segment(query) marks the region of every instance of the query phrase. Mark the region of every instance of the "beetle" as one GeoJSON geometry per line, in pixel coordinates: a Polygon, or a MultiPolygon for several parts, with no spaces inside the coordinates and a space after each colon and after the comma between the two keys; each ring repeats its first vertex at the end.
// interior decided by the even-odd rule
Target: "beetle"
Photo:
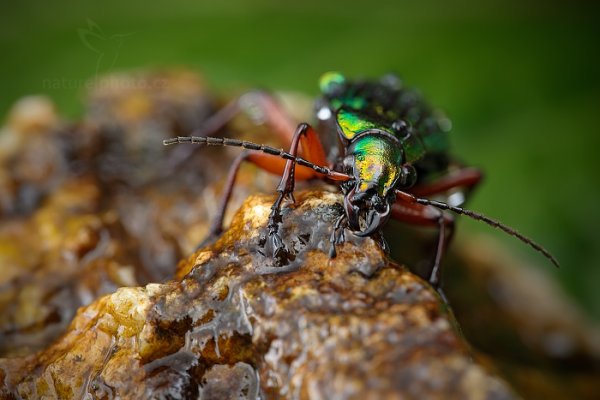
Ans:
{"type": "Polygon", "coordinates": [[[440,262],[454,230],[454,218],[444,211],[465,215],[499,229],[527,244],[542,254],[558,267],[558,260],[543,247],[514,229],[482,214],[460,207],[466,195],[480,182],[482,175],[477,169],[465,167],[454,160],[448,153],[449,122],[426,104],[415,91],[406,89],[395,75],[386,75],[378,80],[350,80],[340,73],[328,72],[320,78],[321,97],[316,100],[316,116],[319,122],[318,129],[325,137],[337,136],[339,146],[327,154],[315,128],[307,123],[296,124],[283,110],[274,98],[264,92],[251,92],[231,102],[211,117],[198,135],[166,139],[163,144],[186,143],[241,147],[245,149],[233,162],[229,172],[219,211],[210,229],[209,238],[217,237],[222,232],[224,214],[232,192],[240,165],[248,161],[267,171],[282,176],[277,189],[278,194],[269,216],[266,235],[261,238],[261,246],[267,247],[279,264],[285,263],[288,252],[280,234],[282,219],[281,209],[284,199],[294,202],[293,193],[296,180],[322,179],[338,184],[343,194],[343,212],[332,228],[330,257],[336,257],[335,246],[344,242],[346,229],[361,237],[377,235],[389,217],[412,224],[438,227],[437,249],[428,282],[440,291],[440,262]],[[289,151],[247,141],[213,136],[237,114],[246,108],[251,103],[262,115],[275,134],[289,146],[289,151]]]}

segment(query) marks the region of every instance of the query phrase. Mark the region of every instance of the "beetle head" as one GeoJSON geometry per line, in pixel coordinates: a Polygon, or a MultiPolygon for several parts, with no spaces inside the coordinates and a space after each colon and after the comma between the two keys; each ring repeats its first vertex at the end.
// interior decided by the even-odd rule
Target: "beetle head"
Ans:
{"type": "Polygon", "coordinates": [[[376,191],[370,190],[363,192],[356,192],[356,186],[354,186],[345,194],[344,201],[344,207],[348,221],[349,228],[358,236],[368,236],[379,230],[385,223],[389,217],[391,206],[391,202],[379,195],[376,191]]]}
{"type": "Polygon", "coordinates": [[[388,135],[371,132],[371,134],[365,134],[350,143],[343,161],[345,172],[355,178],[343,186],[344,196],[344,206],[350,229],[358,236],[369,236],[381,228],[390,216],[391,207],[395,200],[395,190],[396,186],[406,181],[407,174],[412,172],[403,163],[402,148],[396,139],[388,135]]]}

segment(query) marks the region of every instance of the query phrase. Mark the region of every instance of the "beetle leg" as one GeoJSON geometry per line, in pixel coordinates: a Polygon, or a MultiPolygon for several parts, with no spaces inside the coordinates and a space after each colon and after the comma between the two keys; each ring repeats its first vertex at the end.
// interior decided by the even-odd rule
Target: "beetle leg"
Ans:
{"type": "MultiPolygon", "coordinates": [[[[434,263],[428,280],[446,301],[445,296],[441,289],[441,263],[443,254],[454,233],[454,218],[433,207],[417,204],[408,196],[399,194],[395,203],[392,208],[392,218],[417,225],[433,226],[437,225],[439,234],[434,263]]],[[[483,177],[482,172],[474,168],[463,168],[428,184],[413,187],[408,190],[411,194],[420,197],[426,197],[446,192],[454,188],[464,187],[469,191],[476,187],[483,177]]]]}
{"type": "Polygon", "coordinates": [[[214,241],[223,231],[223,222],[227,207],[230,201],[238,172],[242,163],[248,160],[251,154],[249,151],[243,151],[233,162],[230,167],[225,185],[219,203],[220,204],[219,209],[211,225],[207,236],[196,248],[196,250],[205,246],[214,241]]]}
{"type": "MultiPolygon", "coordinates": [[[[276,190],[279,194],[277,199],[272,206],[268,224],[268,236],[269,244],[276,259],[281,263],[288,254],[288,251],[283,243],[279,232],[282,224],[281,206],[283,199],[288,198],[294,203],[293,193],[295,186],[295,181],[296,159],[286,161],[285,167],[279,184],[276,190]]],[[[301,138],[308,135],[311,135],[310,139],[316,139],[317,137],[311,126],[305,123],[300,123],[296,129],[292,141],[290,148],[289,153],[295,157],[298,152],[298,148],[301,138]]],[[[260,242],[264,245],[267,241],[267,237],[262,237],[260,242]]],[[[314,177],[319,176],[315,172],[314,177]]]]}
{"type": "MultiPolygon", "coordinates": [[[[237,116],[242,112],[251,108],[256,107],[264,118],[266,123],[271,127],[284,146],[288,146],[291,142],[295,126],[294,122],[271,95],[266,92],[256,90],[245,93],[227,104],[203,122],[201,127],[191,132],[190,136],[196,136],[205,137],[218,135],[223,128],[237,116]]],[[[180,147],[174,154],[164,169],[163,176],[169,176],[193,154],[194,150],[188,147],[180,147]]]]}
{"type": "Polygon", "coordinates": [[[397,220],[415,225],[428,226],[434,226],[438,228],[438,238],[433,266],[428,281],[444,298],[444,296],[440,289],[441,283],[441,263],[443,255],[453,235],[454,229],[454,218],[431,206],[427,206],[416,203],[410,200],[410,197],[398,195],[396,203],[392,204],[391,217],[397,220]]]}
{"type": "Polygon", "coordinates": [[[331,245],[329,254],[330,258],[335,258],[337,254],[336,249],[336,245],[342,245],[345,241],[345,227],[344,227],[347,218],[344,212],[337,220],[333,228],[332,233],[330,239],[330,243],[331,245]]]}
{"type": "MultiPolygon", "coordinates": [[[[397,197],[397,201],[392,208],[392,218],[418,225],[437,225],[439,234],[436,250],[436,254],[429,278],[429,282],[440,294],[445,301],[445,296],[441,289],[441,265],[442,257],[454,233],[454,218],[431,206],[418,205],[407,196],[403,196],[399,193],[397,197]]],[[[413,187],[408,190],[411,194],[420,197],[426,197],[446,192],[454,188],[458,188],[462,187],[469,191],[476,187],[483,178],[482,172],[474,168],[463,168],[428,184],[413,187]]]]}
{"type": "MultiPolygon", "coordinates": [[[[296,137],[296,132],[298,127],[273,96],[265,92],[259,91],[252,91],[241,96],[224,107],[206,121],[201,129],[189,136],[211,136],[216,134],[242,110],[250,106],[256,106],[264,116],[267,124],[279,138],[283,146],[294,146],[293,142],[296,137]]],[[[321,142],[313,128],[308,126],[303,134],[301,134],[299,139],[301,148],[300,155],[309,161],[318,165],[325,166],[329,164],[326,153],[321,142]]]]}
{"type": "MultiPolygon", "coordinates": [[[[231,198],[239,170],[243,162],[249,162],[266,171],[281,176],[284,172],[287,161],[276,156],[250,151],[244,151],[236,158],[230,167],[224,188],[219,201],[219,209],[211,225],[208,235],[197,247],[197,249],[209,244],[223,232],[223,227],[224,217],[231,198]]],[[[299,180],[307,180],[321,176],[313,170],[303,166],[296,166],[293,178],[299,180]]]]}
{"type": "MultiPolygon", "coordinates": [[[[306,160],[321,166],[329,166],[325,151],[316,133],[310,126],[306,125],[303,133],[298,134],[299,125],[294,135],[294,123],[273,97],[265,92],[255,91],[246,93],[228,104],[207,120],[202,128],[195,133],[199,136],[210,136],[216,134],[249,104],[257,106],[264,116],[267,123],[280,138],[284,145],[289,145],[295,151],[291,154],[298,155],[298,140],[301,147],[301,154],[306,160]]],[[[306,166],[297,166],[289,160],[284,160],[276,156],[250,151],[246,151],[236,158],[230,168],[220,203],[219,211],[212,224],[207,237],[198,247],[199,248],[211,242],[222,233],[224,216],[231,197],[237,174],[242,163],[248,161],[269,172],[279,175],[283,174],[278,190],[282,189],[285,196],[294,201],[293,197],[294,183],[295,179],[306,180],[322,176],[306,166]]],[[[333,175],[328,177],[334,180],[345,180],[342,176],[333,175]]],[[[276,211],[271,213],[280,212],[277,206],[276,211]]]]}
{"type": "Polygon", "coordinates": [[[281,142],[287,145],[292,141],[295,123],[287,114],[273,96],[266,92],[258,90],[245,93],[225,106],[207,120],[199,131],[199,136],[211,136],[217,133],[241,112],[245,111],[251,114],[252,108],[256,109],[266,124],[273,129],[274,133],[279,136],[281,142]]]}
{"type": "MultiPolygon", "coordinates": [[[[295,180],[306,180],[316,178],[328,178],[332,180],[347,180],[347,175],[330,171],[325,174],[303,165],[297,165],[296,159],[284,159],[276,155],[254,151],[245,151],[236,158],[230,168],[221,199],[221,204],[216,217],[211,226],[208,237],[199,245],[201,247],[213,241],[223,231],[223,220],[241,164],[245,161],[249,161],[266,171],[275,174],[281,175],[281,179],[277,189],[279,196],[272,206],[268,224],[268,233],[269,245],[272,252],[280,261],[286,256],[287,252],[279,234],[280,227],[282,223],[281,204],[286,197],[293,201],[293,193],[295,186],[295,180]]],[[[307,123],[302,123],[296,128],[290,148],[289,153],[296,157],[299,151],[299,146],[305,146],[308,154],[305,160],[314,163],[319,161],[320,154],[325,155],[315,131],[307,123]]],[[[261,237],[261,244],[265,245],[268,237],[261,237]]]]}
{"type": "Polygon", "coordinates": [[[457,171],[447,175],[433,182],[426,184],[412,187],[407,191],[419,197],[426,197],[445,192],[451,189],[463,187],[470,191],[480,183],[483,177],[482,172],[475,168],[462,168],[457,171]]]}

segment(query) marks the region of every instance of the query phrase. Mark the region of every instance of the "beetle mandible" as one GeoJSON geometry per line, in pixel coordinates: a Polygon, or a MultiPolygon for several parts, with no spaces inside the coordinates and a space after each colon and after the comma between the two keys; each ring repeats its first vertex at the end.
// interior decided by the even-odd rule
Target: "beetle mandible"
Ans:
{"type": "Polygon", "coordinates": [[[278,262],[285,262],[288,251],[280,236],[282,221],[281,209],[284,198],[294,201],[293,194],[295,180],[322,179],[338,184],[344,196],[343,204],[344,212],[333,227],[330,256],[335,257],[335,245],[343,243],[345,228],[358,236],[369,236],[378,233],[388,219],[392,218],[409,223],[438,228],[437,249],[429,281],[439,291],[441,258],[453,233],[454,219],[446,211],[467,216],[499,229],[529,245],[558,266],[557,260],[543,247],[514,229],[486,216],[461,207],[464,196],[480,182],[482,174],[476,169],[465,167],[453,160],[448,153],[447,133],[449,129],[449,122],[429,107],[415,91],[403,88],[399,79],[393,75],[387,75],[378,80],[349,80],[340,73],[328,71],[320,79],[321,96],[316,103],[316,115],[323,135],[338,135],[339,148],[330,161],[315,129],[307,123],[296,124],[283,110],[274,98],[264,92],[252,92],[233,101],[210,118],[198,135],[166,139],[163,144],[187,143],[241,147],[246,149],[233,163],[229,172],[219,212],[210,229],[209,238],[218,236],[222,232],[224,214],[231,195],[237,173],[242,162],[248,161],[267,171],[282,176],[277,188],[278,196],[271,209],[266,236],[261,239],[261,246],[268,247],[278,262]],[[247,141],[213,136],[238,113],[243,110],[249,100],[259,109],[269,126],[289,147],[289,151],[247,141]],[[433,196],[449,195],[445,202],[432,199],[433,196]]]}

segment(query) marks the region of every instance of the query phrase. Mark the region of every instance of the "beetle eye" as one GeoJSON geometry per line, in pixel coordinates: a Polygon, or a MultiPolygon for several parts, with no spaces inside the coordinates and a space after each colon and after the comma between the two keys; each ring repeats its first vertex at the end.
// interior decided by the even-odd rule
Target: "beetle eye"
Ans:
{"type": "Polygon", "coordinates": [[[328,96],[334,96],[342,90],[344,85],[346,81],[345,77],[341,74],[337,72],[328,72],[323,74],[320,80],[319,85],[322,93],[328,96]]]}
{"type": "Polygon", "coordinates": [[[404,164],[401,168],[400,177],[398,183],[400,187],[407,188],[412,187],[416,183],[417,179],[417,173],[415,169],[412,165],[408,164],[404,164]]]}
{"type": "Polygon", "coordinates": [[[354,158],[352,155],[348,155],[343,159],[343,163],[342,163],[344,171],[344,172],[348,173],[352,173],[353,171],[354,162],[354,158]]]}
{"type": "Polygon", "coordinates": [[[406,136],[409,132],[410,128],[407,122],[403,120],[397,120],[392,123],[392,129],[398,134],[402,136],[406,136]]]}

